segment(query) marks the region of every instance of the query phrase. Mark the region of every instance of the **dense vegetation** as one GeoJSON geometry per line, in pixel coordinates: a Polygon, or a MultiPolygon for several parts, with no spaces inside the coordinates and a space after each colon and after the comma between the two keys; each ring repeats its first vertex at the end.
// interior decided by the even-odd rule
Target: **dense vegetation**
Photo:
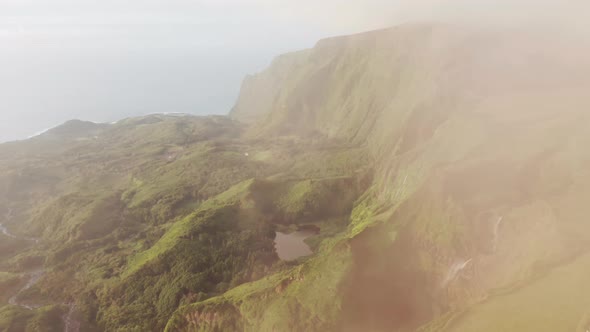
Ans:
{"type": "Polygon", "coordinates": [[[69,317],[81,323],[83,331],[535,331],[587,330],[587,297],[581,276],[588,274],[590,173],[588,98],[578,87],[590,71],[580,57],[575,71],[564,63],[563,51],[574,46],[544,38],[522,32],[503,34],[438,25],[408,25],[397,28],[325,40],[312,49],[280,57],[267,71],[246,80],[239,101],[230,117],[205,117],[152,115],[103,126],[74,120],[31,140],[0,145],[0,222],[18,237],[0,236],[0,331],[62,330],[69,317]],[[315,254],[292,261],[280,261],[274,247],[275,231],[315,228],[320,232],[307,240],[315,254]],[[568,300],[554,300],[560,293],[568,294],[568,300]],[[40,278],[28,288],[32,274],[40,278]],[[16,305],[8,304],[16,294],[16,305]]]}
{"type": "MultiPolygon", "coordinates": [[[[2,269],[6,271],[0,280],[5,304],[28,279],[28,271],[45,270],[41,280],[18,295],[18,302],[43,306],[33,312],[9,306],[5,307],[3,329],[18,330],[39,320],[37,311],[42,310],[62,316],[68,308],[61,304],[74,304],[83,330],[118,330],[133,331],[162,330],[175,310],[180,306],[210,298],[246,282],[259,279],[283,267],[274,250],[274,231],[277,226],[327,222],[327,231],[345,227],[338,220],[350,212],[354,201],[367,184],[370,171],[359,157],[365,157],[363,150],[332,141],[308,141],[298,138],[287,138],[271,142],[238,140],[242,126],[226,117],[154,116],[137,119],[129,119],[113,125],[92,126],[83,122],[70,122],[32,140],[3,145],[0,153],[17,155],[3,160],[2,182],[4,223],[18,238],[7,237],[0,247],[2,269]]],[[[51,328],[61,329],[62,320],[53,318],[51,328]]]]}

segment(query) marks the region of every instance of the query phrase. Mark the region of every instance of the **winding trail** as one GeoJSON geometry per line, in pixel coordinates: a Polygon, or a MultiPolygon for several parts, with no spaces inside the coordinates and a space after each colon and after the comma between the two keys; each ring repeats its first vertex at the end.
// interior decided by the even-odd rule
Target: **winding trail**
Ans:
{"type": "Polygon", "coordinates": [[[79,321],[75,320],[74,315],[75,317],[75,313],[76,307],[74,304],[68,304],[69,308],[69,309],[68,313],[62,316],[62,319],[64,323],[64,332],[80,332],[80,329],[81,325],[79,321]]]}
{"type": "MultiPolygon", "coordinates": [[[[44,268],[39,270],[36,270],[29,273],[29,279],[25,285],[14,295],[8,301],[9,305],[17,306],[29,310],[34,310],[43,306],[41,305],[28,304],[18,300],[18,297],[23,293],[38,283],[45,273],[44,268]]],[[[64,332],[80,332],[81,323],[74,318],[76,307],[74,304],[62,304],[69,307],[69,312],[61,317],[64,324],[64,332]]],[[[34,242],[35,244],[39,244],[39,239],[35,238],[18,237],[18,236],[12,233],[0,222],[0,233],[10,238],[23,240],[24,241],[34,242]]],[[[4,217],[4,221],[10,221],[13,216],[13,210],[10,208],[4,217]]]]}
{"type": "MultiPolygon", "coordinates": [[[[40,239],[36,238],[18,237],[18,236],[12,233],[1,223],[0,224],[0,233],[1,233],[6,236],[15,239],[20,239],[26,241],[34,242],[35,244],[39,244],[39,240],[40,239]]],[[[9,209],[7,213],[6,213],[4,217],[4,221],[10,221],[13,217],[13,209],[9,209]]]]}
{"type": "Polygon", "coordinates": [[[42,306],[39,305],[26,304],[22,302],[18,301],[18,296],[35,285],[41,278],[44,274],[44,270],[38,270],[30,273],[30,278],[23,288],[22,288],[13,296],[9,300],[10,305],[18,306],[29,310],[33,310],[42,306]]]}

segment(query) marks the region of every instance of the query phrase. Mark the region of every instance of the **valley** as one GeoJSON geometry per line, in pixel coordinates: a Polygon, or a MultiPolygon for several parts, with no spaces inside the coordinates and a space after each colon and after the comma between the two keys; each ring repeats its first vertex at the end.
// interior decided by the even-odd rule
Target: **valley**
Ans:
{"type": "Polygon", "coordinates": [[[102,124],[73,120],[32,139],[0,145],[0,283],[0,331],[345,331],[422,331],[583,331],[588,328],[588,302],[584,282],[589,272],[590,228],[588,224],[590,189],[590,98],[590,62],[586,48],[555,35],[541,35],[527,31],[500,31],[451,25],[420,23],[322,40],[313,48],[280,56],[266,70],[245,79],[239,99],[229,116],[151,115],[102,124]]]}

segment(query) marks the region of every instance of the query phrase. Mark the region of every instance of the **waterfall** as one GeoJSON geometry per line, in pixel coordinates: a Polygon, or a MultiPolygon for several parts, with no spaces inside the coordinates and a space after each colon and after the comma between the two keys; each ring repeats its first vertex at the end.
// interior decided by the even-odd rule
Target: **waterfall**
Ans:
{"type": "Polygon", "coordinates": [[[41,306],[35,306],[22,303],[19,302],[17,298],[20,294],[34,286],[41,278],[43,276],[44,272],[43,270],[39,270],[30,274],[30,278],[26,284],[19,292],[9,299],[9,304],[12,305],[19,306],[26,309],[31,310],[32,310],[37,308],[41,306]]]}
{"type": "Polygon", "coordinates": [[[503,218],[504,217],[500,216],[494,225],[493,232],[493,249],[494,253],[497,249],[497,246],[499,234],[499,228],[503,220],[503,218]]]}
{"type": "Polygon", "coordinates": [[[471,257],[470,259],[466,260],[457,261],[450,267],[444,280],[441,285],[442,287],[446,287],[451,282],[456,279],[460,272],[466,268],[468,264],[472,261],[471,257]]]}

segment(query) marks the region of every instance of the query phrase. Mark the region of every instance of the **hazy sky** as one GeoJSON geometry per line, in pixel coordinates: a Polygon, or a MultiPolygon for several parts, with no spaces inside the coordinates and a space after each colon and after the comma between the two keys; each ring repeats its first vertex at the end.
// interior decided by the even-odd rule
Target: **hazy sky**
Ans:
{"type": "Polygon", "coordinates": [[[0,0],[0,141],[22,138],[72,118],[78,118],[96,121],[111,121],[127,116],[156,112],[189,112],[199,114],[226,113],[232,108],[244,75],[262,70],[276,54],[312,46],[320,37],[387,26],[383,9],[392,9],[387,1],[255,1],[207,0],[194,1],[172,0],[0,0]]]}
{"type": "Polygon", "coordinates": [[[128,116],[157,112],[188,112],[197,114],[226,113],[232,108],[244,75],[262,70],[276,54],[311,47],[319,38],[385,27],[409,20],[437,17],[488,17],[490,12],[501,13],[501,19],[518,21],[554,14],[551,5],[568,1],[541,1],[391,0],[145,0],[0,0],[0,141],[27,137],[36,132],[74,118],[96,121],[112,121],[128,116]],[[511,3],[516,9],[520,3],[526,10],[509,10],[500,3],[511,3]]]}

